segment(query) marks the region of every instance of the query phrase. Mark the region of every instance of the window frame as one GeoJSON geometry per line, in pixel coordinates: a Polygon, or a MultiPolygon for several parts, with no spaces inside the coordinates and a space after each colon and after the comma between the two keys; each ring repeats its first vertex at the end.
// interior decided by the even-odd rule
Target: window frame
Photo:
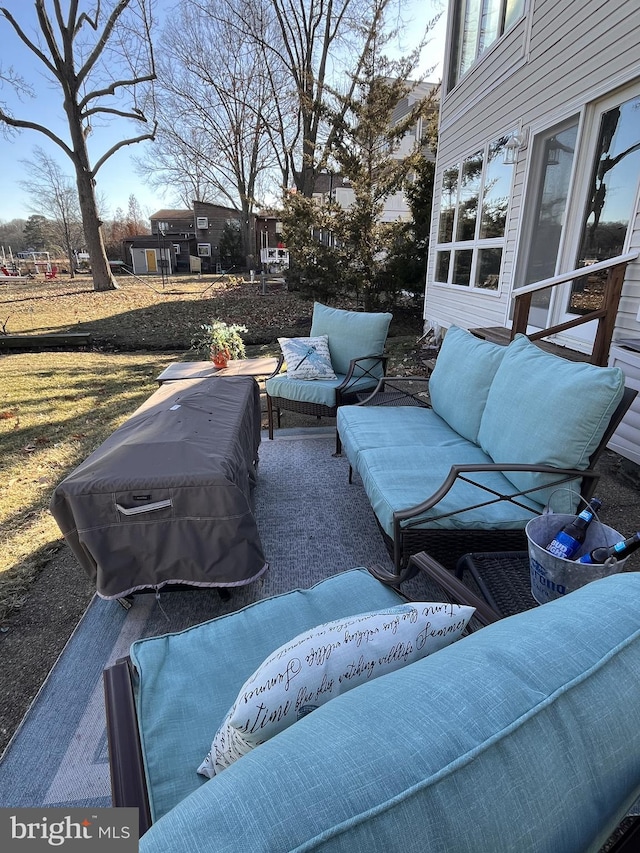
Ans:
{"type": "Polygon", "coordinates": [[[487,140],[481,148],[477,146],[465,156],[442,169],[440,184],[440,202],[436,222],[436,238],[434,250],[433,282],[435,286],[452,288],[499,297],[502,293],[504,260],[515,175],[515,164],[511,164],[512,168],[504,230],[500,237],[480,237],[483,219],[482,213],[489,160],[489,149],[501,140],[511,138],[517,130],[512,127],[508,132],[487,140]],[[482,167],[478,189],[478,207],[476,213],[473,238],[465,240],[457,239],[461,194],[461,178],[465,162],[472,160],[480,153],[482,154],[482,167]],[[458,176],[451,228],[451,240],[441,241],[441,225],[443,185],[446,174],[457,168],[458,176]],[[493,249],[500,249],[502,253],[496,288],[481,287],[476,282],[480,261],[480,252],[493,249]],[[462,284],[453,280],[456,263],[456,252],[471,251],[472,255],[468,284],[462,284]],[[439,258],[442,253],[448,253],[447,276],[446,282],[438,278],[439,258]]]}
{"type": "Polygon", "coordinates": [[[507,24],[506,17],[509,0],[458,0],[454,5],[449,40],[449,47],[447,61],[447,93],[453,90],[494,48],[498,42],[518,24],[528,13],[530,0],[522,0],[522,11],[507,24]],[[465,24],[469,7],[472,2],[478,2],[477,16],[473,23],[476,27],[475,46],[472,58],[467,68],[463,71],[461,67],[465,32],[465,24]],[[483,15],[486,11],[486,4],[493,2],[499,3],[497,32],[491,41],[484,41],[482,27],[483,15]]]}

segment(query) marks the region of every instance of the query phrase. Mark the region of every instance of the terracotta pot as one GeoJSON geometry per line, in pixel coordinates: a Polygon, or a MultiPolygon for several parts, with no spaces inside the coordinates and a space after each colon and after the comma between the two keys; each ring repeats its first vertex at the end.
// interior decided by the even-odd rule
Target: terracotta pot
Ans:
{"type": "Polygon", "coordinates": [[[227,367],[230,356],[228,350],[226,350],[213,352],[212,350],[211,356],[214,367],[221,369],[227,367]]]}

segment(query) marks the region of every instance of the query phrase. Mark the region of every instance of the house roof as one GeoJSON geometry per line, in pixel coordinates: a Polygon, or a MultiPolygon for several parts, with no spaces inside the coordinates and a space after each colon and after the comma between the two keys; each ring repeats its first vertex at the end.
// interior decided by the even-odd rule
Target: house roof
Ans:
{"type": "Polygon", "coordinates": [[[161,220],[182,219],[193,218],[194,213],[193,210],[162,209],[151,215],[150,218],[152,220],[163,219],[161,220]]]}

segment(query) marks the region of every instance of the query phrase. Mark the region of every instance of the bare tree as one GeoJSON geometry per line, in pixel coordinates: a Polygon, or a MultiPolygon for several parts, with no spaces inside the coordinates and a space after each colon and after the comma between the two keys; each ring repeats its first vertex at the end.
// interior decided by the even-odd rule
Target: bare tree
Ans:
{"type": "MultiPolygon", "coordinates": [[[[156,78],[150,33],[151,25],[150,0],[114,0],[104,12],[101,2],[87,4],[88,10],[80,11],[81,0],[72,0],[64,4],[59,0],[50,0],[53,15],[46,9],[46,0],[34,0],[39,32],[31,39],[26,26],[18,22],[8,9],[0,7],[0,18],[9,24],[15,35],[38,61],[46,78],[53,82],[62,95],[69,134],[67,141],[47,126],[29,119],[16,117],[6,106],[0,109],[0,122],[11,128],[34,130],[44,135],[64,152],[73,163],[86,243],[91,259],[94,289],[100,291],[116,287],[107,260],[95,193],[96,176],[103,164],[123,147],[154,137],[155,129],[115,143],[92,164],[86,140],[97,121],[115,118],[128,119],[140,124],[148,121],[145,109],[152,108],[147,85],[156,78]]],[[[23,77],[12,71],[11,75],[5,72],[2,79],[24,92],[29,88],[23,77]]]]}
{"type": "MultiPolygon", "coordinates": [[[[226,20],[238,34],[250,36],[260,51],[262,58],[261,67],[269,85],[273,114],[265,123],[278,156],[284,189],[292,185],[306,198],[313,194],[317,174],[325,168],[332,149],[336,117],[340,122],[355,92],[355,85],[372,42],[386,26],[392,0],[227,0],[193,0],[193,5],[226,20]],[[335,96],[339,79],[343,84],[339,100],[335,96]]],[[[393,0],[398,19],[389,26],[389,32],[401,27],[403,0],[393,0]]],[[[427,26],[419,45],[424,44],[427,26]]]]}
{"type": "Polygon", "coordinates": [[[36,146],[33,159],[20,161],[26,168],[29,178],[20,182],[20,186],[31,195],[33,209],[48,217],[50,221],[51,236],[65,254],[68,260],[71,278],[75,276],[75,264],[74,247],[85,243],[82,228],[77,191],[69,177],[63,173],[57,162],[40,148],[36,146]]]}
{"type": "Polygon", "coordinates": [[[193,200],[216,202],[228,205],[242,212],[242,235],[250,266],[255,238],[252,232],[253,214],[260,177],[275,165],[273,150],[265,125],[273,108],[272,93],[262,65],[262,56],[254,41],[231,26],[229,22],[213,13],[214,4],[197,4],[183,7],[165,27],[159,52],[157,94],[159,122],[157,141],[137,160],[138,170],[150,179],[152,185],[159,188],[169,183],[177,187],[182,203],[190,207],[193,200]]]}

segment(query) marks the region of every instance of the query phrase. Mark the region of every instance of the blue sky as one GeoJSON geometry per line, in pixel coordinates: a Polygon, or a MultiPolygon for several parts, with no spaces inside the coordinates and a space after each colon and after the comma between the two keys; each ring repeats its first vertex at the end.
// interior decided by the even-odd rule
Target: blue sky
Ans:
{"type": "MultiPolygon", "coordinates": [[[[2,45],[0,63],[4,69],[11,65],[37,88],[37,98],[14,105],[15,117],[30,119],[47,126],[66,140],[68,134],[58,91],[43,76],[39,68],[40,64],[19,41],[6,21],[0,20],[0,37],[2,45]]],[[[32,199],[20,188],[19,183],[25,176],[24,167],[20,161],[32,158],[34,147],[39,146],[58,161],[63,171],[71,177],[73,170],[70,162],[57,146],[41,134],[33,131],[23,131],[7,142],[0,134],[0,161],[3,177],[3,191],[0,197],[0,221],[8,221],[14,218],[25,218],[38,211],[34,209],[32,199]]],[[[143,152],[144,142],[120,150],[102,166],[98,173],[96,191],[106,199],[106,216],[111,216],[118,206],[126,211],[129,197],[133,192],[146,216],[173,203],[171,196],[151,191],[135,173],[130,157],[143,152]]],[[[416,23],[421,25],[443,10],[441,18],[431,35],[432,41],[425,53],[425,65],[437,65],[429,79],[436,80],[441,77],[446,23],[446,0],[410,0],[411,14],[416,23]]],[[[116,118],[111,126],[94,130],[89,139],[93,162],[117,140],[137,135],[142,127],[116,118]]],[[[4,4],[28,32],[35,19],[33,0],[10,0],[4,4]]],[[[0,99],[11,103],[11,93],[5,88],[0,91],[0,99]]]]}

